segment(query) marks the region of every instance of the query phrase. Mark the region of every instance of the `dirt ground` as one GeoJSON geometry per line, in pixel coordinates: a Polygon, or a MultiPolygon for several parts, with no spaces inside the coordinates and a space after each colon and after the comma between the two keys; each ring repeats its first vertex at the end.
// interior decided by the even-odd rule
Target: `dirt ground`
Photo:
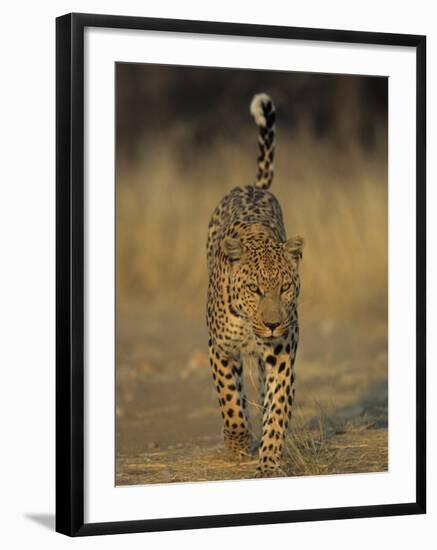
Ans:
{"type": "MultiPolygon", "coordinates": [[[[255,470],[256,457],[239,462],[228,455],[222,444],[221,421],[217,398],[208,363],[206,330],[202,321],[180,313],[173,317],[169,310],[147,311],[130,307],[128,313],[119,313],[117,322],[116,417],[116,485],[122,485],[252,478],[255,470]]],[[[387,355],[385,326],[367,324],[365,328],[343,324],[301,322],[301,339],[296,366],[297,380],[294,414],[285,445],[283,475],[289,476],[384,471],[388,470],[387,413],[387,355]]],[[[249,366],[245,373],[254,433],[259,435],[259,408],[256,403],[256,377],[249,366]]]]}

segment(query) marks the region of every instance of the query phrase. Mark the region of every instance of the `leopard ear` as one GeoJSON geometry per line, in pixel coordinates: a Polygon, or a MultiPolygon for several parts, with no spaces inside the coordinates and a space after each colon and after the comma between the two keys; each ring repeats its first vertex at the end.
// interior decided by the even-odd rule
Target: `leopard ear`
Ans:
{"type": "Polygon", "coordinates": [[[229,237],[225,237],[222,242],[222,249],[226,257],[232,260],[237,260],[241,258],[245,250],[244,245],[237,239],[229,237]]]}
{"type": "Polygon", "coordinates": [[[304,246],[304,240],[301,236],[297,236],[289,239],[284,245],[285,252],[297,263],[302,259],[302,250],[304,246]]]}

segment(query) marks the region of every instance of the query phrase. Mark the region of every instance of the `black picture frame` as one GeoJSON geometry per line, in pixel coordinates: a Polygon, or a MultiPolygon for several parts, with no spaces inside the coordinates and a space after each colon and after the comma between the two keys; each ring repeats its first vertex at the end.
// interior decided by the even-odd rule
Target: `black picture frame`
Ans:
{"type": "Polygon", "coordinates": [[[56,229],[56,506],[56,531],[71,536],[78,536],[248,525],[417,514],[426,512],[426,307],[426,36],[291,27],[87,14],[67,14],[56,19],[56,229]],[[192,517],[99,523],[84,523],[84,31],[85,27],[97,27],[272,38],[397,46],[415,48],[417,61],[416,82],[416,229],[416,343],[416,498],[414,502],[382,505],[192,517]]]}

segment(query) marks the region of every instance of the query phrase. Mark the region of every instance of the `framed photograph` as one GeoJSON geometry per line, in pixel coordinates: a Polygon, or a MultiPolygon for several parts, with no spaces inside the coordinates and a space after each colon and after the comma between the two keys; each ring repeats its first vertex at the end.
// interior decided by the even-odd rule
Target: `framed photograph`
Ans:
{"type": "Polygon", "coordinates": [[[69,13],[56,21],[57,117],[57,422],[56,527],[60,533],[76,536],[425,513],[425,164],[426,42],[424,36],[69,13]]]}

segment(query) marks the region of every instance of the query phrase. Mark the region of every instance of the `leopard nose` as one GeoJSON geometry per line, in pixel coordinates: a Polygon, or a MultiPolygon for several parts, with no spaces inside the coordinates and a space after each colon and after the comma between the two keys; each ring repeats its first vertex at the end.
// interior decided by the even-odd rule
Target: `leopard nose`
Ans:
{"type": "Polygon", "coordinates": [[[275,322],[271,323],[265,322],[265,325],[273,331],[281,324],[277,322],[275,322]]]}

